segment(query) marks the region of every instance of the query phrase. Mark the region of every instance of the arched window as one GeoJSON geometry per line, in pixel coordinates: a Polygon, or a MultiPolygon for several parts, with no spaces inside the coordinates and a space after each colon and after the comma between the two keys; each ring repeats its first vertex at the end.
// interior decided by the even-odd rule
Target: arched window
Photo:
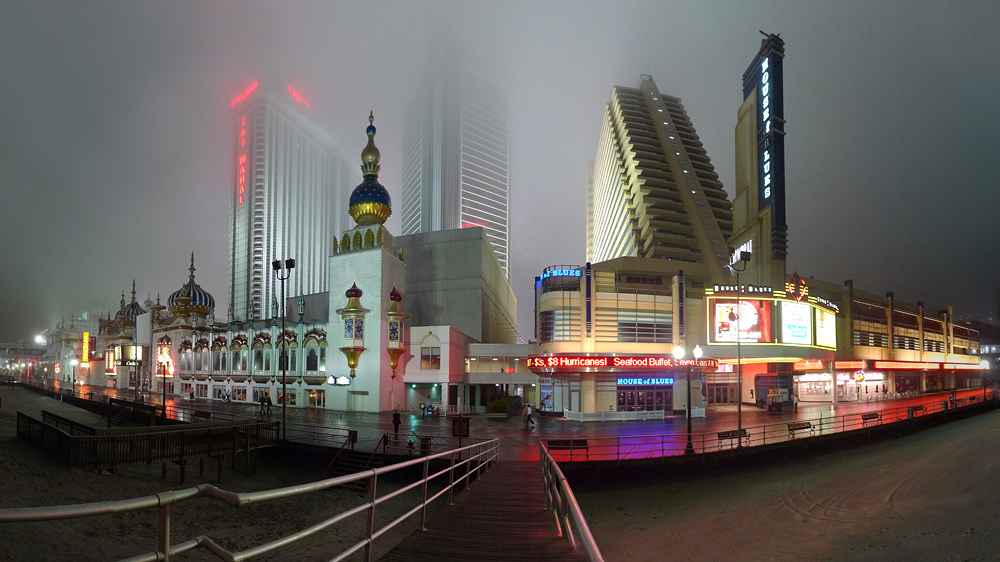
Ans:
{"type": "Polygon", "coordinates": [[[319,353],[320,354],[319,359],[319,370],[325,372],[326,370],[326,348],[321,346],[319,353]]]}
{"type": "Polygon", "coordinates": [[[234,371],[238,371],[242,370],[242,364],[240,360],[240,350],[232,350],[232,367],[234,371]]]}
{"type": "Polygon", "coordinates": [[[264,370],[270,373],[271,369],[271,349],[264,349],[264,370]]]}
{"type": "Polygon", "coordinates": [[[318,356],[316,348],[310,348],[307,353],[306,364],[306,371],[314,371],[318,370],[318,356]]]}
{"type": "Polygon", "coordinates": [[[253,370],[256,371],[262,371],[264,368],[264,357],[263,350],[258,349],[254,351],[253,370]]]}
{"type": "Polygon", "coordinates": [[[293,348],[289,350],[290,356],[289,358],[290,362],[288,369],[294,371],[297,369],[297,349],[293,348]]]}
{"type": "Polygon", "coordinates": [[[283,369],[287,370],[289,368],[288,363],[288,357],[285,350],[281,350],[279,353],[279,357],[280,357],[278,366],[279,370],[283,369]]]}

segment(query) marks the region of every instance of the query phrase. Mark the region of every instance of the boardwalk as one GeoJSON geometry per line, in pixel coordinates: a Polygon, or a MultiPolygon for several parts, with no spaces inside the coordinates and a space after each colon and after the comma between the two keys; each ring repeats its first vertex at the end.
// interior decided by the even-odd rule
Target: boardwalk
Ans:
{"type": "Polygon", "coordinates": [[[570,561],[587,559],[582,551],[575,551],[566,538],[558,536],[552,514],[547,509],[538,462],[519,462],[507,461],[497,463],[467,490],[455,496],[454,505],[446,507],[437,516],[428,520],[426,532],[416,531],[383,557],[379,562],[410,562],[415,560],[452,561],[570,561]]]}

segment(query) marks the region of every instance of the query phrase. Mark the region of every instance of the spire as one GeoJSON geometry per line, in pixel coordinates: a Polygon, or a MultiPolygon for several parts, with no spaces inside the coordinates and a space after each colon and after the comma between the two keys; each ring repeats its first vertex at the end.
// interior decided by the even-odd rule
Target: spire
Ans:
{"type": "Polygon", "coordinates": [[[131,295],[132,295],[131,301],[132,303],[136,303],[136,297],[135,299],[136,294],[135,285],[135,279],[133,279],[131,295]]]}
{"type": "Polygon", "coordinates": [[[189,276],[189,283],[193,285],[195,282],[195,277],[194,273],[196,269],[194,265],[194,251],[191,254],[191,264],[189,268],[190,275],[189,276]]]}
{"type": "Polygon", "coordinates": [[[123,290],[122,292],[120,304],[120,310],[124,308],[126,304],[125,297],[124,298],[125,293],[123,290]]]}
{"type": "Polygon", "coordinates": [[[378,176],[380,169],[380,150],[375,146],[374,137],[376,133],[376,129],[373,124],[373,110],[369,116],[370,125],[367,127],[366,132],[368,136],[368,143],[362,152],[362,171],[365,176],[371,175],[378,176]]]}

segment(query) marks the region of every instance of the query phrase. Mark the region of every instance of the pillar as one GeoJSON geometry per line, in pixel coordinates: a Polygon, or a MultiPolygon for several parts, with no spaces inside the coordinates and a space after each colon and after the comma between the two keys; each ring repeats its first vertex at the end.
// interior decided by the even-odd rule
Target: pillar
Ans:
{"type": "Polygon", "coordinates": [[[925,371],[921,371],[920,375],[920,379],[919,388],[921,392],[927,391],[927,375],[925,371]]]}
{"type": "Polygon", "coordinates": [[[593,412],[597,411],[596,388],[595,373],[580,373],[580,412],[593,412]]]}

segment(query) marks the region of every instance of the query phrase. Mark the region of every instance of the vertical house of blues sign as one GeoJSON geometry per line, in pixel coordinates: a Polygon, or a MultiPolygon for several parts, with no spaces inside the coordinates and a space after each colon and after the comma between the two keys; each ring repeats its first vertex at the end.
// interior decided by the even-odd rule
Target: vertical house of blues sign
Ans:
{"type": "Polygon", "coordinates": [[[768,34],[762,42],[760,50],[744,74],[743,81],[744,100],[756,91],[757,99],[757,136],[758,211],[771,206],[772,230],[771,250],[773,259],[784,260],[787,252],[787,228],[785,214],[784,133],[783,98],[783,70],[784,42],[775,34],[768,34]]]}

